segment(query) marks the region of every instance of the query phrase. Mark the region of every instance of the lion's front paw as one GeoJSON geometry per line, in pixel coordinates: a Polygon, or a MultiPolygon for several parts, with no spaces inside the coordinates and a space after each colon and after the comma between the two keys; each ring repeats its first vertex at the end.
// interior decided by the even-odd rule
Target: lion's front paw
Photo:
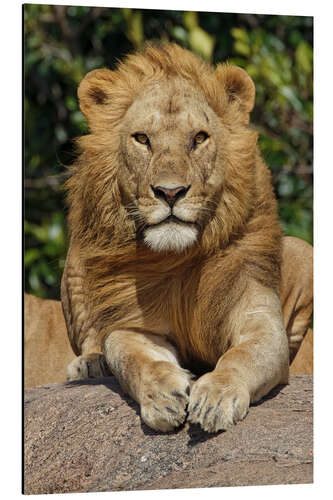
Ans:
{"type": "Polygon", "coordinates": [[[190,397],[189,408],[188,407],[189,415],[188,420],[193,423],[199,423],[204,430],[208,432],[215,432],[228,429],[245,417],[248,411],[250,400],[250,396],[248,391],[244,386],[225,375],[216,374],[212,372],[203,376],[193,384],[190,397]]]}
{"type": "Polygon", "coordinates": [[[94,378],[107,376],[112,375],[108,368],[104,355],[99,353],[92,353],[94,354],[84,355],[80,356],[71,361],[67,367],[67,380],[69,381],[82,380],[90,378],[94,378]]]}
{"type": "Polygon", "coordinates": [[[192,382],[193,376],[190,372],[168,362],[160,361],[153,364],[146,373],[140,398],[141,414],[142,419],[147,425],[155,430],[165,432],[170,431],[182,424],[186,418],[186,409],[189,400],[190,388],[192,382]]]}

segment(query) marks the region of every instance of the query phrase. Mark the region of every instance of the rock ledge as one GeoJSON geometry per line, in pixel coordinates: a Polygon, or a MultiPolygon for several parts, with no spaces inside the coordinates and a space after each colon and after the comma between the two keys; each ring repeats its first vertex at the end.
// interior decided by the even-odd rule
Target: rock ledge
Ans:
{"type": "Polygon", "coordinates": [[[25,390],[24,494],[34,494],[181,488],[308,483],[313,482],[312,376],[292,376],[289,385],[277,388],[259,404],[251,406],[248,416],[232,430],[214,435],[208,434],[196,426],[186,424],[176,432],[165,434],[155,432],[140,421],[138,405],[123,393],[114,377],[71,383],[49,385],[25,390]]]}

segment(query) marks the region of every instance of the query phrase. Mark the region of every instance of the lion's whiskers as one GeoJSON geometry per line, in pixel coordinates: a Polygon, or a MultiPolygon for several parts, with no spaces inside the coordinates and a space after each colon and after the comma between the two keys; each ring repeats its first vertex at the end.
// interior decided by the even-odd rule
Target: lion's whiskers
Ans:
{"type": "Polygon", "coordinates": [[[134,220],[137,226],[137,227],[141,232],[147,225],[147,223],[144,217],[138,208],[134,203],[132,203],[125,206],[125,207],[128,213],[134,220]]]}

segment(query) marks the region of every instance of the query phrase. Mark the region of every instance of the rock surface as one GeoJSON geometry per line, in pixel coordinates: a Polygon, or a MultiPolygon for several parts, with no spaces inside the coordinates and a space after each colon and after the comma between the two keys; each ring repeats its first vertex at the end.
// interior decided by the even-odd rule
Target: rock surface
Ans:
{"type": "Polygon", "coordinates": [[[31,494],[182,488],[308,483],[313,482],[312,469],[313,430],[312,425],[312,376],[291,376],[290,385],[277,388],[261,402],[251,407],[248,416],[232,430],[214,435],[205,433],[199,427],[187,424],[174,433],[156,433],[140,421],[138,405],[123,393],[114,377],[71,383],[49,385],[25,390],[24,494],[31,494]]]}

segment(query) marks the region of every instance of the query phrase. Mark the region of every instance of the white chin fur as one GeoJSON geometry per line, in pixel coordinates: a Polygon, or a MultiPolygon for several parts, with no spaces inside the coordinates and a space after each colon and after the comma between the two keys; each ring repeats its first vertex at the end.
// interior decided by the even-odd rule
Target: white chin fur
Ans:
{"type": "Polygon", "coordinates": [[[181,252],[194,243],[197,238],[197,229],[193,226],[186,225],[169,222],[165,224],[160,225],[146,229],[144,240],[146,244],[154,251],[168,251],[181,252]]]}

